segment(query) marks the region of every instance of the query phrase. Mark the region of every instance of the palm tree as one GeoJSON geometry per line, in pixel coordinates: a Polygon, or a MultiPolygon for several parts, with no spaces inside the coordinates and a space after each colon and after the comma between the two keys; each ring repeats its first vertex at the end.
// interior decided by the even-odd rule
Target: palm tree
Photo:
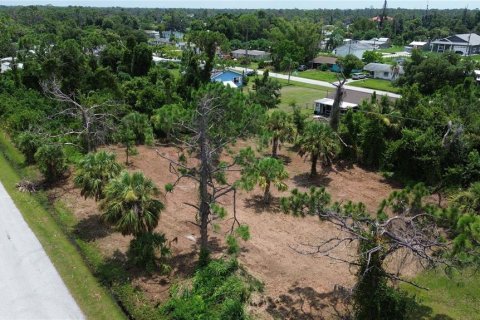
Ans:
{"type": "Polygon", "coordinates": [[[266,157],[255,161],[244,168],[240,182],[243,188],[249,191],[253,190],[254,186],[258,184],[264,192],[263,200],[265,204],[270,204],[271,194],[270,189],[272,184],[280,191],[286,191],[288,188],[284,180],[288,178],[288,173],[285,169],[282,161],[271,157],[266,157]]]}
{"type": "Polygon", "coordinates": [[[114,225],[114,227],[124,235],[132,235],[136,238],[147,233],[152,233],[154,229],[158,224],[160,213],[164,207],[163,203],[153,198],[159,194],[159,190],[151,180],[145,177],[143,173],[139,172],[130,173],[125,171],[109,182],[105,189],[105,197],[101,205],[103,212],[103,216],[106,221],[114,225]]]}
{"type": "Polygon", "coordinates": [[[280,110],[275,110],[270,115],[267,120],[266,127],[271,138],[272,144],[272,157],[277,157],[278,148],[280,143],[289,141],[293,141],[295,134],[295,129],[292,120],[291,116],[285,112],[280,110]]]}
{"type": "Polygon", "coordinates": [[[297,143],[299,147],[299,155],[302,156],[309,155],[311,160],[311,169],[310,176],[316,176],[317,172],[316,170],[317,162],[320,158],[323,166],[331,166],[333,157],[339,152],[338,138],[335,134],[331,127],[324,123],[318,122],[312,122],[307,125],[303,134],[299,139],[297,143]]]}
{"type": "Polygon", "coordinates": [[[392,80],[394,80],[399,76],[400,72],[400,67],[399,63],[395,61],[396,62],[393,62],[391,66],[392,76],[392,80]]]}
{"type": "Polygon", "coordinates": [[[77,166],[76,175],[74,179],[74,182],[76,186],[81,188],[81,195],[86,198],[91,197],[97,201],[103,198],[103,192],[106,185],[109,181],[120,173],[122,168],[116,161],[116,155],[110,152],[100,151],[101,152],[87,154],[82,160],[80,160],[77,166]]]}

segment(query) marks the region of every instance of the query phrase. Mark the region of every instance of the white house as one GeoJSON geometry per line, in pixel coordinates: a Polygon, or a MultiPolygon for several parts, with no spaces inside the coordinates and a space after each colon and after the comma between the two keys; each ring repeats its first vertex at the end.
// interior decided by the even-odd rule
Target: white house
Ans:
{"type": "Polygon", "coordinates": [[[373,50],[376,48],[372,45],[358,42],[351,42],[346,44],[345,44],[336,48],[333,50],[333,54],[338,55],[336,56],[344,57],[350,54],[354,55],[360,59],[362,59],[364,52],[373,50]]]}
{"type": "Polygon", "coordinates": [[[402,66],[397,66],[395,69],[392,65],[379,63],[370,63],[364,66],[364,70],[370,72],[373,78],[388,80],[393,81],[391,80],[395,80],[399,76],[404,74],[404,70],[402,66]]]}
{"type": "MultiPolygon", "coordinates": [[[[316,100],[314,103],[315,108],[314,110],[314,114],[315,116],[324,117],[329,117],[331,113],[334,102],[334,99],[327,98],[323,98],[323,99],[316,100]]],[[[358,104],[351,103],[343,101],[340,106],[340,113],[344,113],[351,109],[358,109],[358,104]]]]}

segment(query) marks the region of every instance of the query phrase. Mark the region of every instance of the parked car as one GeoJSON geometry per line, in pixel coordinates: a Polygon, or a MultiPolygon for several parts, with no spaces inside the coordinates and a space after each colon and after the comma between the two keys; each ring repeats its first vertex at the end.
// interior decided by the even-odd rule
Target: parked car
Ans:
{"type": "Polygon", "coordinates": [[[301,65],[296,69],[299,71],[306,71],[308,69],[306,65],[301,65]]]}
{"type": "Polygon", "coordinates": [[[351,76],[352,79],[355,80],[365,79],[366,77],[366,75],[362,73],[353,73],[351,76]]]}
{"type": "Polygon", "coordinates": [[[256,70],[250,70],[246,72],[245,75],[248,76],[253,76],[257,74],[256,70]]]}

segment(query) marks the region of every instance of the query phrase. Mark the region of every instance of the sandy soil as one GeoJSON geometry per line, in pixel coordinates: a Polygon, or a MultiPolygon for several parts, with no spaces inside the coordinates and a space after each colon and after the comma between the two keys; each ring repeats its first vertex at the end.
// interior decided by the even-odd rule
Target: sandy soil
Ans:
{"type": "MultiPolygon", "coordinates": [[[[264,293],[254,298],[252,309],[258,318],[315,319],[329,318],[332,311],[327,305],[334,297],[332,293],[335,285],[350,286],[353,280],[352,274],[346,265],[327,258],[301,254],[296,251],[307,248],[299,244],[314,244],[339,232],[328,223],[320,222],[316,217],[297,218],[283,214],[278,208],[278,197],[288,195],[290,191],[281,193],[273,191],[275,199],[270,208],[264,208],[259,199],[262,191],[256,190],[250,193],[241,190],[237,199],[237,214],[240,221],[249,225],[251,233],[251,240],[244,242],[240,260],[248,271],[265,284],[264,293]]],[[[195,218],[195,210],[184,202],[195,202],[197,191],[196,184],[190,180],[182,180],[173,192],[161,198],[167,207],[161,216],[158,231],[163,232],[171,239],[174,256],[172,263],[174,270],[170,277],[135,273],[133,282],[147,292],[148,297],[157,302],[166,299],[171,282],[182,278],[194,269],[198,228],[191,223],[195,218]]],[[[279,152],[287,166],[290,176],[288,183],[290,189],[297,188],[305,190],[312,185],[325,186],[335,201],[363,201],[370,210],[375,210],[381,200],[397,188],[390,184],[379,175],[354,166],[348,167],[338,165],[313,181],[308,176],[310,164],[286,147],[279,152]]],[[[80,221],[78,228],[84,238],[96,242],[106,256],[122,256],[126,251],[130,238],[122,236],[102,224],[97,206],[93,200],[85,200],[80,197],[79,190],[72,188],[71,183],[63,188],[63,197],[80,221]]],[[[138,147],[139,154],[134,157],[130,170],[141,170],[163,190],[165,184],[175,181],[175,175],[169,172],[169,162],[158,156],[154,149],[146,147],[138,147]]],[[[232,221],[228,219],[221,223],[221,231],[216,234],[211,232],[211,244],[220,252],[224,248],[223,239],[232,221]]],[[[177,159],[176,149],[163,147],[159,151],[170,158],[177,159]]],[[[232,197],[223,197],[222,202],[231,213],[232,197]]],[[[341,248],[338,254],[343,257],[353,252],[354,248],[341,248]]],[[[117,152],[119,161],[124,161],[124,151],[113,146],[112,151],[117,152]]],[[[240,142],[234,149],[246,146],[246,142],[240,142]]]]}

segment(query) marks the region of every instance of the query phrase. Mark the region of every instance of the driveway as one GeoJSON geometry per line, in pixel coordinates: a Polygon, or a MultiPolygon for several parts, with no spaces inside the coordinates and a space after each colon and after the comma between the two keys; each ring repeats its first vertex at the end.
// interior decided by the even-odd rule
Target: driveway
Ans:
{"type": "MultiPolygon", "coordinates": [[[[365,93],[372,94],[376,91],[376,94],[381,96],[385,95],[391,98],[397,99],[401,98],[401,95],[389,92],[358,87],[346,85],[345,83],[344,88],[349,90],[354,91],[365,93]]],[[[290,80],[292,81],[316,85],[329,88],[336,88],[332,83],[324,81],[314,80],[300,77],[292,76],[291,75],[290,80]]],[[[270,72],[269,76],[273,78],[288,80],[288,75],[270,72]]],[[[253,69],[249,69],[238,67],[232,68],[238,71],[249,71],[253,69]]],[[[258,75],[263,75],[263,71],[257,70],[258,75]]]]}
{"type": "MultiPolygon", "coordinates": [[[[84,319],[84,316],[63,282],[40,243],[31,230],[1,183],[0,184],[0,319],[84,319]]],[[[35,214],[35,212],[29,212],[26,214],[35,214]]]]}

